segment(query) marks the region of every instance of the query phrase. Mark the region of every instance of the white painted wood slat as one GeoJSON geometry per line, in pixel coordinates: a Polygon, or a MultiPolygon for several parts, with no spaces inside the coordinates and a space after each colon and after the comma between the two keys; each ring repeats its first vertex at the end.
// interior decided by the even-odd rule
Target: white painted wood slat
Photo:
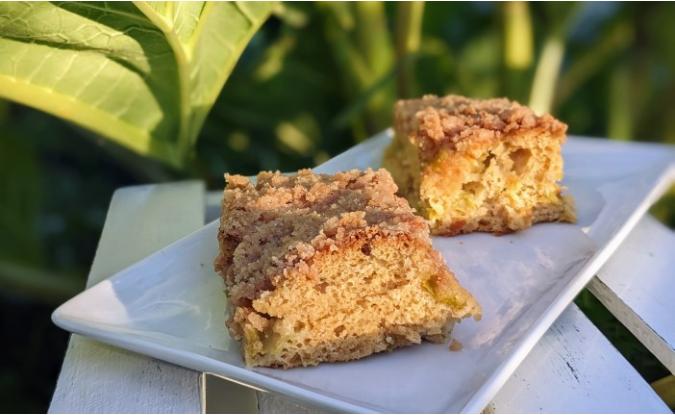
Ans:
{"type": "Polygon", "coordinates": [[[618,320],[622,322],[662,363],[671,373],[675,373],[675,233],[652,217],[646,215],[639,224],[600,271],[589,286],[590,290],[618,320]]]}
{"type": "MultiPolygon", "coordinates": [[[[49,410],[50,413],[194,413],[201,411],[199,380],[199,373],[99,343],[74,334],[70,341],[49,410]]],[[[119,189],[113,196],[88,280],[87,287],[92,285],[202,226],[204,222],[204,183],[193,181],[159,185],[141,186],[119,189]]]]}
{"type": "Polygon", "coordinates": [[[669,409],[642,377],[619,353],[596,327],[586,317],[575,304],[571,304],[539,342],[500,391],[488,408],[497,413],[670,413],[669,409]]]}

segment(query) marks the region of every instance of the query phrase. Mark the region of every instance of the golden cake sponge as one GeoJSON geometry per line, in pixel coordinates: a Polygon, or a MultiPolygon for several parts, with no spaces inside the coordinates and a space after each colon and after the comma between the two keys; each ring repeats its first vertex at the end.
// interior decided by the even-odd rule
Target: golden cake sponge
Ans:
{"type": "Polygon", "coordinates": [[[214,267],[223,277],[232,310],[227,324],[231,335],[241,342],[246,365],[287,368],[358,359],[371,354],[427,340],[442,341],[455,321],[468,316],[479,317],[480,309],[474,298],[459,284],[438,253],[432,248],[427,222],[415,214],[405,199],[395,194],[397,188],[388,172],[382,169],[320,175],[304,169],[291,176],[267,172],[259,173],[255,184],[242,176],[227,175],[218,238],[220,250],[214,267]]]}
{"type": "Polygon", "coordinates": [[[428,220],[433,235],[452,235],[480,231],[502,234],[524,229],[538,222],[575,222],[575,214],[572,198],[564,194],[559,183],[563,176],[563,163],[561,147],[565,140],[567,126],[548,114],[538,115],[528,108],[504,98],[481,100],[457,96],[436,97],[432,95],[417,99],[399,101],[395,107],[395,138],[385,153],[383,167],[390,171],[402,194],[418,212],[428,220]]]}

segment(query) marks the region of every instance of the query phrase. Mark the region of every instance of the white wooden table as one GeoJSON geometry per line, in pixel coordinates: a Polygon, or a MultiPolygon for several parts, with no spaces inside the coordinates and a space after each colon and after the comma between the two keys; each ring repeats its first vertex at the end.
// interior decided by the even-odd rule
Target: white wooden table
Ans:
{"type": "MultiPolygon", "coordinates": [[[[53,413],[196,413],[201,412],[286,413],[318,412],[321,408],[308,408],[275,394],[250,389],[210,375],[199,373],[73,335],[70,342],[49,410],[53,413]]],[[[615,412],[671,413],[669,409],[653,390],[573,303],[565,311],[524,361],[485,411],[499,413],[586,412],[615,412]]],[[[591,291],[671,372],[675,372],[675,234],[651,217],[645,217],[589,286],[591,291]]],[[[118,190],[113,197],[88,279],[88,286],[94,284],[216,218],[219,211],[220,192],[206,193],[201,182],[182,182],[169,184],[130,187],[118,190]]]]}

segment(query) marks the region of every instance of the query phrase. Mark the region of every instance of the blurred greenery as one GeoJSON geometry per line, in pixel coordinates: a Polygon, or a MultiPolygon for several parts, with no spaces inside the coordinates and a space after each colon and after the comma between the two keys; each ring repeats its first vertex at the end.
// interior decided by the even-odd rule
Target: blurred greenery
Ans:
{"type": "MultiPolygon", "coordinates": [[[[137,155],[86,130],[24,106],[0,101],[0,287],[4,349],[0,366],[0,400],[5,411],[45,412],[64,352],[67,335],[51,325],[48,315],[55,305],[82,289],[113,190],[124,185],[201,177],[213,189],[221,188],[223,171],[252,174],[262,169],[290,170],[315,165],[390,125],[392,104],[398,96],[456,93],[477,97],[507,96],[550,112],[569,124],[569,133],[615,139],[675,143],[675,4],[665,3],[336,3],[285,3],[278,8],[249,43],[205,121],[191,157],[181,169],[137,155]]],[[[665,375],[664,369],[587,293],[576,301],[650,382],[665,375]]],[[[651,211],[671,227],[675,225],[675,189],[651,211]]]]}

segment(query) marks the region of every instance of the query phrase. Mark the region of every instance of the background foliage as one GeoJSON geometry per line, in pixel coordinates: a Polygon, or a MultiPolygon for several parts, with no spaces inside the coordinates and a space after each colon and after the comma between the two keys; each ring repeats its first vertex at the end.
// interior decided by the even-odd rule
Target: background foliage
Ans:
{"type": "MultiPolygon", "coordinates": [[[[675,142],[675,5],[666,3],[499,3],[401,3],[305,3],[280,6],[251,40],[207,118],[192,151],[180,169],[142,153],[127,150],[84,129],[21,105],[0,101],[0,329],[5,340],[0,358],[0,400],[3,411],[45,412],[64,353],[67,335],[50,324],[49,315],[55,306],[82,289],[113,190],[121,186],[196,177],[204,179],[213,190],[221,187],[223,171],[252,174],[262,169],[294,170],[319,163],[390,125],[392,102],[399,96],[457,93],[478,97],[507,96],[553,113],[569,124],[571,133],[623,140],[675,142]]],[[[586,292],[576,301],[650,381],[665,375],[664,369],[586,292]]],[[[653,211],[671,227],[675,222],[675,198],[672,192],[653,211]]]]}

